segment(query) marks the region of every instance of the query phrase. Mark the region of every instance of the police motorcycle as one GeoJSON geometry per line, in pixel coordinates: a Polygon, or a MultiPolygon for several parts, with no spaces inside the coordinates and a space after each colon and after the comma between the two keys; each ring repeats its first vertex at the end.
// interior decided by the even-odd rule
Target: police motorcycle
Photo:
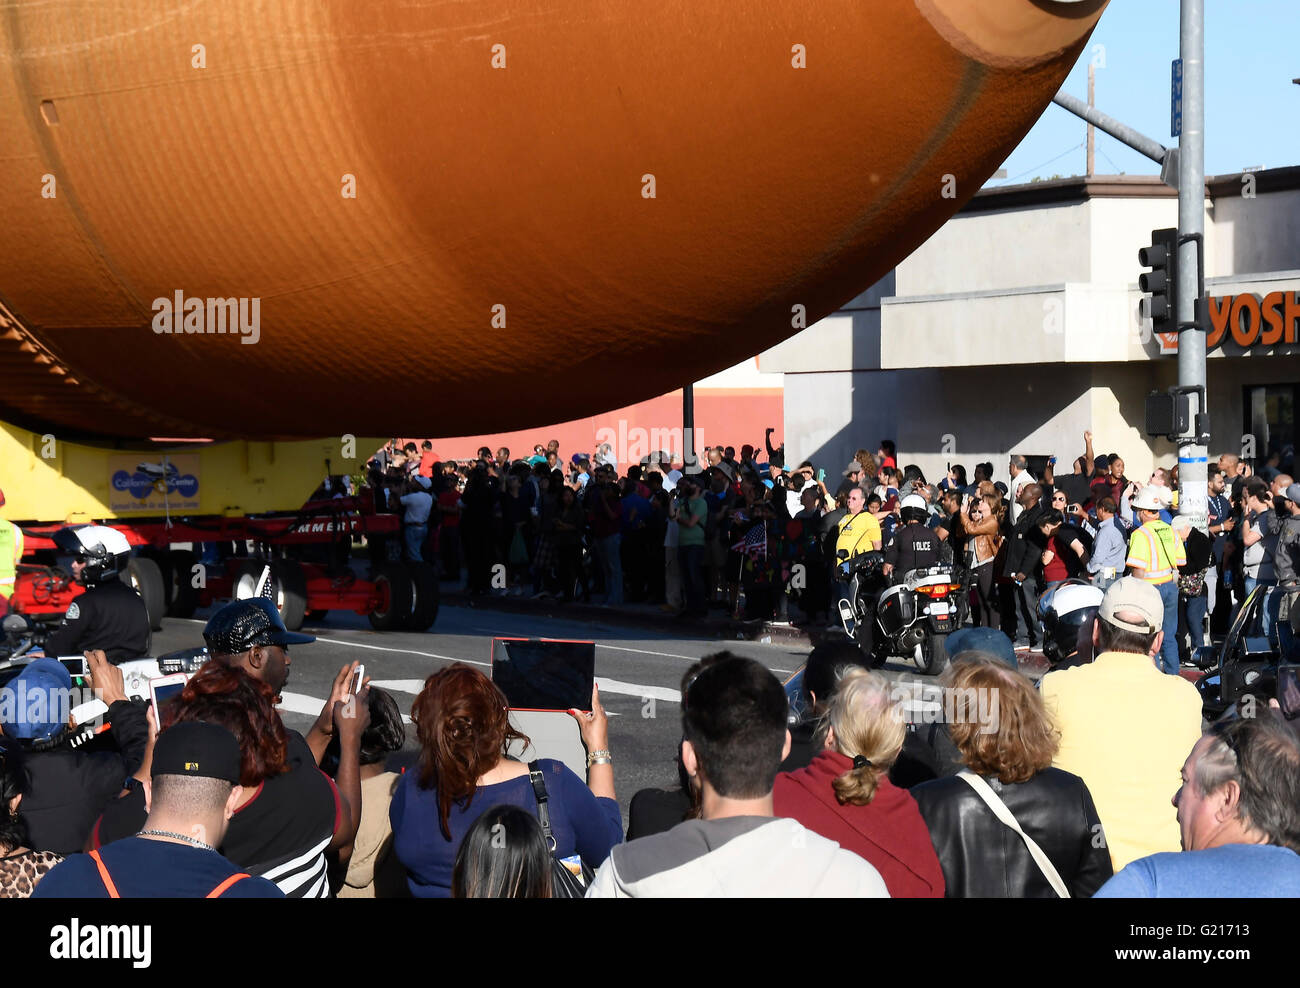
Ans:
{"type": "Polygon", "coordinates": [[[0,668],[7,666],[13,660],[18,660],[32,652],[40,650],[48,633],[48,626],[21,612],[11,612],[5,616],[0,624],[0,668]]]}
{"type": "Polygon", "coordinates": [[[1205,675],[1195,683],[1203,701],[1203,717],[1210,722],[1238,715],[1245,716],[1248,709],[1267,705],[1271,699],[1277,699],[1285,717],[1293,722],[1300,718],[1300,646],[1293,631],[1280,625],[1291,622],[1277,613],[1284,592],[1273,586],[1257,586],[1246,597],[1222,642],[1217,646],[1196,647],[1192,652],[1191,663],[1205,671],[1205,675]]]}
{"type": "Polygon", "coordinates": [[[850,582],[851,600],[841,599],[839,603],[841,622],[847,635],[857,642],[874,666],[882,665],[892,656],[912,658],[921,673],[932,675],[940,673],[948,663],[946,637],[959,628],[965,616],[967,588],[951,563],[908,571],[900,581],[891,585],[881,571],[884,558],[882,553],[875,551],[848,558],[845,550],[841,550],[838,571],[841,579],[850,582]]]}

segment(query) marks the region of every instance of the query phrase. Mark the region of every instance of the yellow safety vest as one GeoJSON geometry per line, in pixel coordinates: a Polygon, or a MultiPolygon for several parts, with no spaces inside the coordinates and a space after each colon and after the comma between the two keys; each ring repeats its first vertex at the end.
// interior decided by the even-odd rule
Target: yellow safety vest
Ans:
{"type": "Polygon", "coordinates": [[[14,591],[16,579],[16,568],[23,554],[23,534],[17,526],[0,518],[0,595],[8,599],[14,591]]]}

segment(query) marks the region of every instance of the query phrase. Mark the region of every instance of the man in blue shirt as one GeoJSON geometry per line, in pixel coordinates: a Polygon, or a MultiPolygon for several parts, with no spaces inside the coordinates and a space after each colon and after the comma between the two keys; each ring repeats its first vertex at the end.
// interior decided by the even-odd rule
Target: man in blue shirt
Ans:
{"type": "Polygon", "coordinates": [[[150,785],[145,787],[145,802],[150,814],[138,835],[117,841],[89,854],[74,854],[52,869],[35,888],[34,898],[284,898],[279,888],[266,879],[243,874],[215,849],[222,844],[230,819],[243,798],[240,745],[232,733],[219,725],[196,721],[179,723],[158,734],[153,754],[150,785]]]}
{"type": "Polygon", "coordinates": [[[1096,897],[1300,897],[1300,738],[1274,709],[1265,708],[1256,715],[1217,725],[1197,742],[1182,769],[1182,785],[1173,798],[1179,822],[1183,852],[1157,854],[1135,860],[1106,883],[1096,897]]]}
{"type": "Polygon", "coordinates": [[[1128,548],[1128,537],[1116,517],[1116,505],[1110,497],[1102,497],[1096,507],[1098,522],[1092,553],[1087,564],[1087,570],[1094,585],[1104,591],[1117,579],[1124,574],[1128,548]]]}

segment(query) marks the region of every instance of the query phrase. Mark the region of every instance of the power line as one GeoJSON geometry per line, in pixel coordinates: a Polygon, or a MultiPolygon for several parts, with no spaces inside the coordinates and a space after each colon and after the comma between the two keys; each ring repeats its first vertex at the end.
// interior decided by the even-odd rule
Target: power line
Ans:
{"type": "Polygon", "coordinates": [[[1018,179],[1037,171],[1074,152],[1084,147],[1084,141],[1079,144],[1074,145],[1051,159],[1039,165],[1029,169],[1007,180],[1009,182],[1013,182],[1018,179]]]}
{"type": "Polygon", "coordinates": [[[1120,170],[1116,164],[1109,157],[1099,145],[1096,150],[1102,155],[1112,168],[1115,174],[1119,174],[1120,170]]]}

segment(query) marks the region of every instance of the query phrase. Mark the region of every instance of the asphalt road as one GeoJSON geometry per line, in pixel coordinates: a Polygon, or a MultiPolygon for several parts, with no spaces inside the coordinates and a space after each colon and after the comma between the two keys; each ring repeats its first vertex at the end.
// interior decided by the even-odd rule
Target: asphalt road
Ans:
{"type": "MultiPolygon", "coordinates": [[[[288,726],[306,732],[318,713],[341,665],[356,659],[365,663],[368,677],[392,692],[406,715],[426,676],[457,660],[488,670],[493,636],[513,636],[595,640],[596,674],[603,704],[610,715],[610,748],[613,754],[616,790],[625,821],[630,798],[640,789],[676,784],[675,755],[680,736],[679,688],[684,671],[698,658],[724,648],[759,661],[783,680],[800,668],[809,649],[806,645],[694,638],[677,632],[667,620],[662,632],[604,623],[444,605],[431,632],[374,632],[365,617],[334,611],[322,622],[307,622],[302,631],[319,636],[316,643],[292,647],[290,679],[283,694],[282,717],[288,726]]],[[[200,611],[194,620],[165,619],[162,630],[154,634],[152,654],[200,645],[207,612],[200,611]]],[[[416,751],[414,728],[407,725],[407,755],[416,751]]]]}

